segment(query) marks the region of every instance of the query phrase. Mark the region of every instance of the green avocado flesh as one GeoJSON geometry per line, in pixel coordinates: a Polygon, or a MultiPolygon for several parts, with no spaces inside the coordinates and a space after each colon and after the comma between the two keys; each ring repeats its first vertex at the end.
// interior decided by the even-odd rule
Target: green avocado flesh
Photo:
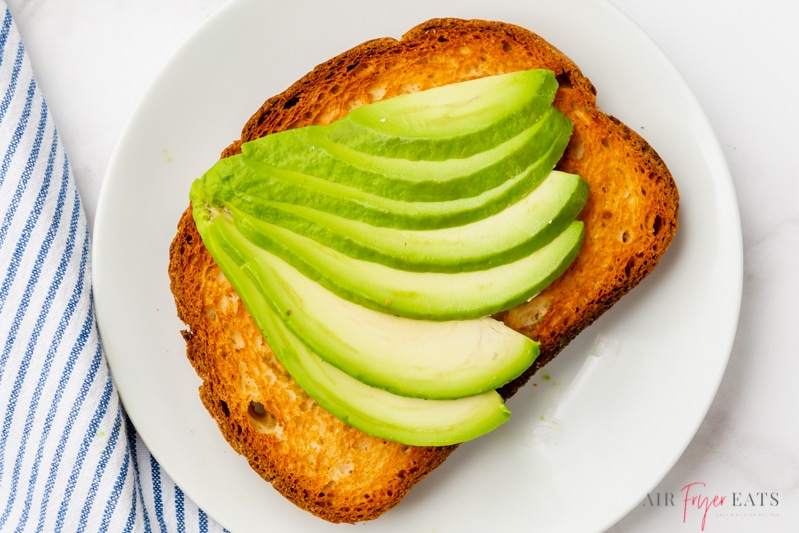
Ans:
{"type": "MultiPolygon", "coordinates": [[[[491,431],[509,419],[510,413],[500,395],[494,390],[456,399],[431,399],[402,396],[363,383],[323,360],[293,334],[266,300],[259,288],[247,275],[236,276],[234,286],[251,312],[273,351],[290,375],[318,404],[346,423],[370,435],[414,446],[445,446],[473,439],[491,431]]],[[[219,242],[214,240],[209,250],[224,271],[236,270],[236,261],[215,245],[219,242]]]]}
{"type": "Polygon", "coordinates": [[[305,206],[279,202],[265,203],[257,218],[231,205],[227,207],[242,232],[256,240],[269,228],[262,225],[266,222],[290,230],[351,257],[409,271],[444,272],[458,272],[478,270],[514,261],[545,245],[562,232],[581,210],[587,198],[588,190],[586,182],[574,174],[553,171],[540,185],[519,201],[498,213],[462,226],[425,230],[409,230],[376,226],[305,206]]]}
{"type": "Polygon", "coordinates": [[[242,153],[219,161],[192,185],[190,195],[195,223],[205,245],[240,296],[283,365],[305,391],[331,413],[366,433],[411,445],[447,445],[475,438],[505,422],[510,413],[495,390],[524,373],[538,355],[538,344],[490,317],[534,297],[567,269],[583,245],[583,223],[575,219],[587,201],[589,187],[579,176],[552,170],[569,143],[573,124],[551,105],[558,86],[552,71],[532,70],[483,78],[392,98],[356,109],[331,125],[292,129],[243,144],[242,153]]]}
{"type": "Polygon", "coordinates": [[[267,219],[270,205],[275,202],[300,205],[336,214],[346,218],[374,225],[410,229],[453,227],[476,221],[499,212],[528,194],[546,178],[565,150],[571,130],[569,120],[558,113],[555,120],[570,127],[562,131],[539,158],[515,174],[499,174],[506,180],[478,194],[444,200],[408,201],[387,196],[373,190],[365,190],[353,184],[330,180],[323,174],[316,175],[282,167],[276,167],[240,154],[221,160],[194,185],[192,196],[211,205],[235,207],[258,218],[267,219]]]}
{"type": "MultiPolygon", "coordinates": [[[[324,176],[327,181],[349,185],[365,192],[396,200],[416,202],[440,202],[477,196],[504,183],[508,176],[515,176],[534,166],[540,175],[546,175],[560,156],[571,134],[571,123],[557,110],[550,107],[541,117],[526,129],[498,145],[465,158],[436,160],[413,160],[367,154],[327,140],[322,126],[294,129],[267,136],[244,144],[242,150],[244,161],[257,161],[257,172],[268,175],[273,167],[304,174],[324,176]]],[[[429,154],[437,154],[431,147],[429,154]]]]}
{"type": "Polygon", "coordinates": [[[413,320],[375,311],[343,299],[305,276],[275,255],[255,245],[228,223],[222,221],[230,215],[220,214],[210,223],[214,241],[224,253],[237,263],[230,279],[235,288],[251,282],[294,334],[325,360],[364,383],[406,396],[442,399],[469,396],[498,388],[518,376],[531,365],[538,353],[537,343],[491,318],[449,321],[413,320]],[[238,281],[237,276],[247,276],[250,280],[238,281]]]}
{"type": "MultiPolygon", "coordinates": [[[[257,246],[268,249],[314,280],[342,297],[369,308],[410,318],[437,320],[463,320],[487,316],[517,305],[533,297],[563,273],[578,253],[583,240],[583,222],[573,220],[566,229],[545,246],[515,261],[481,270],[449,273],[407,271],[353,258],[279,226],[263,223],[247,237],[257,246]]],[[[215,219],[221,225],[235,226],[235,221],[219,217],[215,219]]]]}
{"type": "Polygon", "coordinates": [[[482,78],[469,83],[447,85],[427,91],[421,98],[413,94],[399,96],[355,109],[325,130],[326,137],[331,141],[365,153],[417,160],[465,158],[494,147],[522,131],[547,110],[555,95],[558,87],[553,71],[538,69],[482,78]],[[501,95],[500,100],[490,95],[501,95]]]}

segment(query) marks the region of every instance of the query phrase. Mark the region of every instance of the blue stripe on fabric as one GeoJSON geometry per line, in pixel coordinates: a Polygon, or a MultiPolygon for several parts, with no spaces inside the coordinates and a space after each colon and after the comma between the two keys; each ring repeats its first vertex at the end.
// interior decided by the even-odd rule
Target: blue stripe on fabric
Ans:
{"type": "Polygon", "coordinates": [[[39,93],[30,71],[23,45],[15,31],[10,11],[6,8],[0,31],[0,76],[13,81],[0,96],[0,123],[12,134],[0,150],[0,185],[9,188],[0,192],[9,205],[0,222],[0,249],[12,259],[0,268],[0,313],[11,295],[8,314],[13,333],[0,348],[0,376],[17,374],[0,435],[0,451],[11,445],[10,429],[22,415],[20,392],[37,380],[21,439],[15,461],[0,462],[0,479],[11,475],[11,500],[0,517],[0,531],[25,493],[20,530],[28,527],[38,517],[38,531],[53,531],[53,520],[58,530],[73,529],[72,512],[80,511],[80,532],[96,526],[89,523],[99,507],[103,507],[101,531],[117,530],[124,525],[113,521],[126,515],[125,531],[151,531],[151,521],[165,531],[176,523],[179,531],[186,531],[186,512],[196,513],[200,532],[208,532],[211,519],[189,501],[179,487],[173,485],[147,449],[136,450],[138,439],[135,429],[121,409],[99,345],[88,277],[89,230],[79,219],[82,214],[78,191],[74,190],[74,205],[64,204],[66,183],[73,184],[65,154],[61,187],[52,221],[44,221],[44,203],[48,189],[53,192],[59,179],[52,176],[54,156],[51,150],[46,177],[29,212],[30,199],[37,191],[27,191],[34,168],[45,160],[38,152],[43,140],[42,123],[49,120],[45,103],[33,150],[27,155],[33,131],[31,113],[39,93]],[[79,277],[65,288],[67,274],[76,262],[78,243],[82,244],[79,277]],[[66,211],[72,208],[70,230],[65,252],[57,243],[67,219],[66,211]],[[108,439],[95,455],[97,429],[113,423],[108,439]],[[141,479],[148,458],[155,492],[146,494],[141,479]],[[71,294],[66,309],[51,300],[57,292],[59,298],[71,294]],[[174,515],[163,495],[174,487],[174,515]],[[44,398],[48,382],[57,385],[51,401],[44,398]],[[92,480],[87,494],[79,493],[82,479],[92,480]],[[24,156],[29,156],[21,177],[16,169],[24,156]],[[32,276],[23,266],[28,259],[35,259],[32,276]],[[48,294],[41,309],[35,309],[34,300],[48,294]],[[43,498],[39,511],[33,507],[37,494],[43,498]],[[33,375],[34,361],[42,366],[41,374],[33,375]],[[21,346],[27,346],[20,364],[16,365],[21,346]],[[25,221],[21,235],[9,233],[25,221]],[[41,326],[56,331],[45,339],[41,326]],[[149,504],[155,502],[155,518],[149,514],[149,504]],[[30,337],[17,338],[32,325],[30,337]],[[52,461],[47,454],[51,445],[56,444],[52,461]],[[23,464],[33,461],[31,471],[23,471],[23,464]],[[48,402],[50,407],[43,422],[40,418],[48,402]],[[24,293],[19,309],[18,288],[24,293]],[[66,492],[61,489],[62,479],[67,482],[66,492]],[[60,257],[57,270],[49,271],[60,257]],[[89,298],[88,310],[80,305],[89,298]],[[77,335],[68,332],[80,325],[77,335]],[[41,436],[33,433],[42,424],[41,436]],[[75,238],[83,230],[84,241],[75,238]]]}
{"type": "Polygon", "coordinates": [[[13,19],[10,11],[7,7],[5,11],[3,23],[0,32],[0,67],[2,67],[3,60],[5,48],[11,30],[13,19]]]}
{"type": "MultiPolygon", "coordinates": [[[[40,120],[35,135],[33,144],[22,173],[19,178],[17,186],[11,199],[10,206],[4,216],[2,225],[0,228],[0,246],[2,246],[7,234],[9,228],[24,195],[36,167],[43,138],[48,125],[48,121],[49,115],[46,103],[42,100],[40,111],[40,120]]],[[[31,114],[31,109],[26,106],[25,126],[18,129],[19,141],[23,137],[28,126],[28,119],[31,114]]],[[[31,97],[38,91],[34,81],[32,80],[28,90],[31,97]]]]}
{"type": "MultiPolygon", "coordinates": [[[[109,531],[110,523],[128,477],[130,460],[130,449],[128,439],[122,439],[125,446],[122,463],[119,467],[119,472],[110,494],[103,513],[103,518],[98,531],[109,531]]],[[[116,412],[115,429],[118,425],[120,428],[124,425],[122,410],[120,409],[116,412]]],[[[131,503],[132,507],[136,508],[135,498],[131,503]]],[[[130,523],[130,516],[128,520],[130,523]]]]}
{"type": "Polygon", "coordinates": [[[89,516],[91,511],[104,474],[117,443],[120,434],[121,424],[121,418],[118,412],[107,444],[101,456],[96,468],[93,480],[86,497],[79,522],[79,526],[75,533],[81,533],[86,531],[89,516]]]}
{"type": "MultiPolygon", "coordinates": [[[[43,455],[46,442],[57,414],[58,408],[62,401],[69,377],[85,347],[92,326],[91,309],[88,310],[89,317],[85,319],[79,335],[75,344],[69,352],[69,356],[63,363],[62,376],[54,393],[44,423],[45,430],[40,440],[35,463],[36,467],[31,475],[32,483],[37,481],[38,473],[38,466],[43,455]]],[[[83,292],[83,280],[85,279],[89,253],[88,229],[84,228],[84,239],[78,273],[78,282],[67,305],[68,313],[64,315],[56,331],[56,335],[51,346],[52,356],[48,352],[48,359],[56,357],[54,348],[60,345],[68,324],[72,319],[72,312],[75,308],[83,292]]],[[[77,217],[73,211],[67,246],[74,247],[75,237],[77,230],[77,217]]],[[[45,502],[39,514],[39,531],[46,513],[46,504],[49,497],[49,490],[45,490],[45,502]]],[[[68,162],[64,156],[63,171],[64,180],[68,181],[69,171],[68,162]]],[[[51,487],[52,481],[48,479],[48,489],[51,487]]],[[[78,201],[76,190],[74,202],[78,201]]],[[[59,357],[63,356],[63,352],[59,351],[59,357]]],[[[78,209],[77,204],[74,209],[78,209]]]]}
{"type": "MultiPolygon", "coordinates": [[[[136,524],[136,514],[137,508],[136,501],[134,498],[133,504],[130,511],[128,520],[125,525],[123,533],[132,533],[136,524]]],[[[149,532],[149,529],[144,530],[149,532]]]]}
{"type": "Polygon", "coordinates": [[[208,518],[204,511],[198,509],[199,514],[198,518],[199,518],[200,533],[208,533],[208,518]]]}
{"type": "MultiPolygon", "coordinates": [[[[136,517],[138,505],[138,501],[135,497],[132,499],[132,503],[130,511],[123,533],[132,533],[136,524],[136,517]]],[[[150,531],[148,526],[144,531],[150,531]]]]}
{"type": "Polygon", "coordinates": [[[186,533],[185,524],[185,501],[184,494],[180,488],[175,484],[175,506],[176,524],[178,529],[178,533],[186,533]]]}
{"type": "Polygon", "coordinates": [[[107,376],[105,385],[102,396],[93,417],[88,425],[81,444],[76,455],[66,488],[62,497],[61,505],[58,512],[56,526],[56,532],[64,531],[64,527],[68,508],[78,480],[80,472],[87,455],[88,448],[95,437],[100,423],[102,419],[105,415],[111,398],[114,391],[112,382],[110,376],[107,376]]]}
{"type": "MultiPolygon", "coordinates": [[[[29,419],[37,409],[38,402],[46,379],[50,376],[53,363],[60,352],[58,351],[68,325],[71,320],[78,303],[83,293],[83,284],[86,274],[86,269],[88,254],[88,229],[80,260],[77,281],[66,307],[65,313],[57,327],[48,351],[41,375],[34,394],[34,403],[30,411],[29,419]]],[[[44,429],[40,437],[30,478],[29,490],[26,498],[24,511],[26,518],[32,501],[46,442],[52,429],[57,407],[63,395],[63,386],[57,388],[44,422],[44,429]]],[[[75,237],[77,232],[77,218],[74,213],[71,218],[72,222],[66,244],[66,248],[56,272],[57,279],[63,277],[74,252],[75,237]]],[[[68,165],[65,164],[64,172],[62,176],[62,188],[59,194],[59,212],[66,196],[65,189],[69,182],[68,165]]],[[[70,362],[66,360],[67,368],[71,368],[70,362]]],[[[75,209],[80,209],[76,204],[75,209]]],[[[77,192],[75,199],[77,203],[77,192]]]]}
{"type": "MultiPolygon", "coordinates": [[[[27,244],[32,228],[26,226],[25,230],[18,241],[12,257],[12,261],[7,270],[6,276],[0,288],[0,311],[2,311],[7,298],[23,253],[27,244]]],[[[15,151],[19,141],[27,125],[28,119],[30,115],[33,97],[35,92],[35,82],[32,80],[29,87],[28,97],[26,101],[24,114],[15,133],[16,145],[13,147],[15,151]]],[[[10,214],[7,213],[0,228],[0,248],[2,248],[10,225],[10,221],[17,208],[16,202],[11,205],[10,214]]],[[[31,175],[22,175],[17,189],[24,188],[31,175]]],[[[5,174],[8,169],[4,168],[0,171],[0,180],[5,174]]]]}
{"type": "MultiPolygon", "coordinates": [[[[74,310],[75,303],[70,302],[52,341],[44,362],[28,413],[12,477],[12,496],[9,500],[8,505],[0,519],[0,530],[5,523],[15,498],[24,456],[28,448],[28,442],[40,399],[61,339],[68,321],[74,310]]],[[[12,394],[14,401],[10,402],[11,416],[16,406],[16,399],[31,360],[34,356],[40,332],[65,275],[72,256],[79,212],[79,206],[75,206],[70,231],[65,250],[48,291],[46,301],[38,318],[35,329],[27,348],[12,394]]],[[[62,208],[68,185],[68,179],[62,179],[58,197],[58,207],[40,254],[45,247],[49,248],[62,218],[62,208]]],[[[47,182],[52,174],[58,143],[57,139],[54,139],[47,166],[47,182]]],[[[33,486],[31,483],[23,512],[22,523],[27,521],[33,486]]],[[[39,466],[38,459],[34,464],[32,475],[34,482],[39,466]]],[[[83,280],[79,278],[77,287],[78,297],[82,291],[83,280]]],[[[81,265],[81,270],[85,270],[85,258],[81,265]]],[[[37,266],[44,260],[41,256],[42,261],[37,261],[37,266]]],[[[77,299],[73,293],[72,301],[77,299]]]]}
{"type": "MultiPolygon", "coordinates": [[[[19,41],[15,58],[15,62],[12,69],[12,74],[7,87],[6,92],[0,104],[0,125],[4,122],[5,116],[15,95],[17,87],[19,75],[21,73],[25,57],[25,46],[19,41]]],[[[0,185],[2,185],[2,176],[0,176],[0,185]]]]}
{"type": "MultiPolygon", "coordinates": [[[[78,278],[66,306],[65,311],[58,325],[47,353],[40,378],[34,397],[38,403],[45,379],[50,373],[60,345],[70,321],[82,294],[89,252],[88,237],[88,229],[78,269],[78,278]]],[[[77,235],[79,211],[80,207],[77,203],[77,191],[75,191],[73,212],[70,218],[70,227],[61,260],[55,273],[54,284],[61,282],[72,259],[77,235]]],[[[36,456],[35,471],[38,468],[44,445],[55,417],[55,410],[64,390],[58,389],[45,420],[45,431],[40,440],[39,449],[36,456]]],[[[61,208],[64,203],[69,182],[68,168],[64,168],[62,176],[62,184],[58,197],[57,218],[61,218],[61,208]]],[[[55,289],[51,286],[48,296],[48,301],[54,297],[55,289]]]]}
{"type": "MultiPolygon", "coordinates": [[[[124,528],[123,533],[132,533],[136,527],[137,523],[136,519],[138,510],[138,504],[139,500],[135,496],[132,500],[132,503],[127,521],[124,528]]],[[[151,530],[147,527],[143,530],[148,532],[151,530]]]]}
{"type": "MultiPolygon", "coordinates": [[[[16,314],[12,322],[12,326],[2,354],[0,358],[0,378],[2,378],[14,341],[25,315],[32,296],[39,280],[45,258],[49,251],[55,236],[55,231],[60,221],[59,217],[52,219],[46,238],[39,251],[33,271],[27,284],[16,314]]],[[[41,315],[34,332],[34,338],[30,341],[16,379],[0,435],[0,449],[5,449],[16,406],[19,391],[22,386],[24,379],[43,320],[41,315]]],[[[44,177],[43,184],[37,196],[33,207],[15,251],[26,247],[35,226],[42,212],[52,176],[52,168],[44,177]]],[[[15,254],[8,269],[14,272],[8,277],[15,277],[21,259],[15,254]]],[[[38,147],[41,143],[41,136],[37,134],[35,151],[38,155],[38,147]]],[[[39,129],[42,133],[46,122],[46,116],[43,115],[39,129]]],[[[0,461],[0,480],[5,472],[5,465],[0,461]]],[[[0,517],[0,528],[2,523],[4,517],[0,517]]],[[[42,313],[47,314],[44,309],[42,313]]]]}
{"type": "MultiPolygon", "coordinates": [[[[46,482],[42,504],[42,512],[40,516],[37,531],[43,531],[45,516],[45,511],[48,507],[50,497],[53,493],[59,467],[64,457],[64,452],[79,412],[94,382],[103,361],[102,351],[99,345],[95,349],[89,368],[82,369],[85,373],[83,382],[66,419],[63,431],[59,440],[46,482]]],[[[91,307],[71,352],[67,367],[63,373],[60,381],[58,393],[60,397],[70,381],[75,364],[84,354],[83,351],[95,326],[93,312],[91,307]]],[[[53,401],[53,413],[57,408],[58,402],[53,401]]]]}
{"type": "Polygon", "coordinates": [[[153,498],[155,514],[162,532],[166,532],[167,530],[164,518],[163,497],[161,483],[160,468],[154,457],[150,454],[150,464],[153,489],[153,498]]]}
{"type": "Polygon", "coordinates": [[[142,502],[142,513],[144,521],[144,525],[145,531],[151,531],[151,527],[146,507],[143,503],[145,500],[140,480],[141,480],[141,475],[137,453],[137,436],[135,428],[128,417],[126,426],[127,434],[131,447],[131,455],[133,460],[136,484],[135,496],[142,502]]]}
{"type": "MultiPolygon", "coordinates": [[[[27,118],[30,111],[30,102],[32,102],[33,93],[29,84],[29,89],[26,103],[23,108],[22,113],[16,128],[11,138],[8,142],[0,170],[0,187],[3,186],[14,156],[18,147],[22,132],[26,126],[27,122],[27,118]]],[[[11,79],[3,99],[0,103],[0,127],[4,124],[6,114],[17,89],[19,75],[22,70],[23,62],[25,57],[24,48],[20,42],[11,79]]],[[[35,88],[35,83],[31,79],[31,83],[35,88]]]]}

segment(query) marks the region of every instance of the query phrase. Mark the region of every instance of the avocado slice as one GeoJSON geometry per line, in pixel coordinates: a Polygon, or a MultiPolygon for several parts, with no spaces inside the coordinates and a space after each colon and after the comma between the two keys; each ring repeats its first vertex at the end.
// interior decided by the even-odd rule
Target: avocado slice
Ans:
{"type": "Polygon", "coordinates": [[[583,223],[573,220],[586,201],[587,185],[579,177],[551,171],[570,141],[572,122],[550,105],[558,84],[550,71],[476,80],[360,108],[332,125],[303,129],[244,145],[242,154],[221,160],[193,185],[190,195],[197,227],[206,246],[242,299],[274,351],[299,386],[331,413],[366,433],[412,445],[447,445],[478,437],[506,421],[510,413],[494,389],[522,373],[536,357],[538,345],[487,317],[531,298],[567,270],[583,242],[583,223]],[[482,342],[467,339],[465,334],[495,336],[482,342]],[[480,371],[472,372],[471,352],[480,371]],[[536,204],[535,214],[524,210],[536,204]]]}
{"type": "Polygon", "coordinates": [[[494,390],[472,396],[442,400],[405,397],[364,384],[321,359],[293,334],[276,314],[250,277],[236,269],[236,260],[217,244],[225,240],[214,235],[217,225],[204,225],[209,250],[225,272],[235,272],[229,279],[260,328],[276,356],[301,388],[321,406],[346,423],[373,436],[414,446],[441,446],[461,443],[488,433],[509,419],[510,413],[500,395],[494,390]]]}
{"type": "Polygon", "coordinates": [[[407,229],[430,229],[459,226],[496,214],[524,197],[547,177],[568,143],[568,135],[555,140],[544,156],[516,175],[508,177],[503,183],[476,196],[446,201],[402,201],[363,191],[354,186],[333,182],[317,176],[270,166],[236,155],[221,160],[192,185],[190,196],[192,203],[220,207],[230,206],[263,220],[268,220],[270,214],[263,212],[272,209],[274,202],[302,205],[373,225],[407,229]]]}
{"type": "Polygon", "coordinates": [[[558,86],[554,72],[544,69],[532,69],[476,79],[420,92],[402,95],[357,108],[324,130],[329,141],[344,144],[352,149],[376,155],[414,160],[440,160],[467,157],[492,148],[519,133],[540,116],[554,99],[558,86]]]}
{"type": "Polygon", "coordinates": [[[355,379],[314,355],[285,328],[276,320],[270,339],[282,364],[302,388],[324,408],[345,422],[366,433],[381,438],[414,446],[443,446],[466,442],[494,430],[509,419],[510,413],[501,396],[493,390],[479,395],[447,400],[424,399],[399,396],[378,388],[371,387],[355,379]]]}
{"type": "Polygon", "coordinates": [[[282,364],[303,390],[324,408],[345,422],[365,433],[381,438],[414,446],[442,446],[462,443],[490,432],[508,420],[511,415],[501,396],[494,390],[477,395],[449,400],[423,399],[400,396],[365,384],[332,366],[314,354],[269,312],[264,312],[270,323],[272,334],[268,336],[272,347],[282,364]]]}
{"type": "Polygon", "coordinates": [[[436,399],[450,399],[473,395],[499,388],[518,376],[531,365],[538,353],[537,343],[490,317],[460,321],[413,320],[375,311],[345,300],[308,278],[278,257],[252,244],[230,224],[223,224],[221,218],[231,215],[221,214],[209,223],[218,227],[212,232],[215,245],[233,259],[237,267],[231,281],[245,274],[290,330],[321,358],[362,382],[400,395],[436,399]]]}
{"type": "MultiPolygon", "coordinates": [[[[308,237],[351,257],[409,271],[456,272],[479,270],[514,261],[548,243],[566,227],[582,209],[588,196],[588,184],[578,176],[553,170],[542,183],[525,197],[497,214],[459,227],[428,230],[408,230],[371,225],[300,205],[273,202],[258,212],[271,223],[308,237]]],[[[231,206],[229,210],[237,221],[241,231],[247,235],[256,235],[262,222],[231,206]]]]}
{"type": "MultiPolygon", "coordinates": [[[[532,297],[563,273],[579,251],[583,236],[583,223],[575,220],[559,235],[543,247],[513,262],[478,271],[449,273],[403,271],[375,263],[352,258],[284,228],[266,223],[260,223],[258,232],[247,235],[257,246],[270,250],[309,277],[344,298],[369,308],[411,318],[438,320],[463,320],[487,316],[521,303],[532,297]]],[[[219,224],[234,226],[239,219],[224,217],[219,224]]]]}
{"type": "MultiPolygon", "coordinates": [[[[242,145],[244,160],[257,162],[260,172],[269,173],[269,166],[321,177],[329,181],[343,184],[390,199],[418,202],[446,201],[476,196],[503,183],[509,177],[518,174],[542,158],[546,158],[548,172],[560,156],[572,132],[572,123],[554,107],[548,107],[539,120],[531,120],[528,127],[498,144],[464,158],[438,159],[432,160],[438,145],[430,143],[429,159],[412,160],[360,152],[345,145],[329,141],[325,136],[326,126],[315,126],[293,129],[265,136],[242,145]],[[553,145],[559,148],[554,153],[550,149],[553,145]]],[[[471,145],[473,138],[469,137],[464,142],[471,145]]]]}

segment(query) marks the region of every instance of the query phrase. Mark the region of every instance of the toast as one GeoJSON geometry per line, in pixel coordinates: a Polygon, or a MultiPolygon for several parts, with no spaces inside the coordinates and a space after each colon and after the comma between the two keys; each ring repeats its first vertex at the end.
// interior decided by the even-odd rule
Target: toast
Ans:
{"type": "MultiPolygon", "coordinates": [[[[401,39],[383,38],[365,42],[320,65],[280,94],[269,98],[244,126],[241,137],[222,151],[222,158],[239,152],[242,143],[275,132],[308,125],[329,123],[359,106],[393,96],[475,78],[524,69],[543,68],[555,71],[559,86],[554,105],[575,123],[572,139],[557,168],[582,176],[590,184],[591,194],[579,218],[586,225],[583,250],[565,273],[531,301],[496,316],[508,325],[540,342],[540,354],[532,367],[499,391],[506,398],[514,394],[535,372],[554,358],[568,343],[650,273],[669,246],[677,229],[678,191],[667,167],[649,143],[621,122],[597,109],[595,88],[570,59],[538,35],[511,24],[474,20],[434,19],[412,28],[401,39]]],[[[446,459],[458,446],[415,447],[377,439],[350,427],[320,407],[301,390],[277,360],[233,289],[203,245],[188,207],[181,218],[170,251],[169,274],[179,317],[188,327],[183,333],[188,357],[202,381],[199,396],[232,447],[275,489],[293,503],[327,521],[352,523],[374,519],[400,502],[410,489],[446,459]]]]}

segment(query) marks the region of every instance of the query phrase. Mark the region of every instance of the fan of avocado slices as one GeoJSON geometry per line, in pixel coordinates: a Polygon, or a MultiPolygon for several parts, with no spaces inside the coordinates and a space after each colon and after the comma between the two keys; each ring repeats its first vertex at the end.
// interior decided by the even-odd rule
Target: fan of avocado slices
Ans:
{"type": "Polygon", "coordinates": [[[241,153],[219,161],[191,186],[193,217],[205,245],[243,301],[282,364],[304,390],[321,405],[343,421],[367,433],[409,445],[432,446],[455,444],[481,436],[505,422],[511,414],[496,390],[522,374],[538,356],[538,343],[490,317],[534,297],[565,271],[581,249],[584,225],[575,219],[588,198],[588,184],[578,176],[554,170],[572,135],[572,122],[552,106],[558,83],[550,70],[534,69],[487,77],[400,96],[360,107],[329,125],[291,129],[243,144],[241,153]]]}

